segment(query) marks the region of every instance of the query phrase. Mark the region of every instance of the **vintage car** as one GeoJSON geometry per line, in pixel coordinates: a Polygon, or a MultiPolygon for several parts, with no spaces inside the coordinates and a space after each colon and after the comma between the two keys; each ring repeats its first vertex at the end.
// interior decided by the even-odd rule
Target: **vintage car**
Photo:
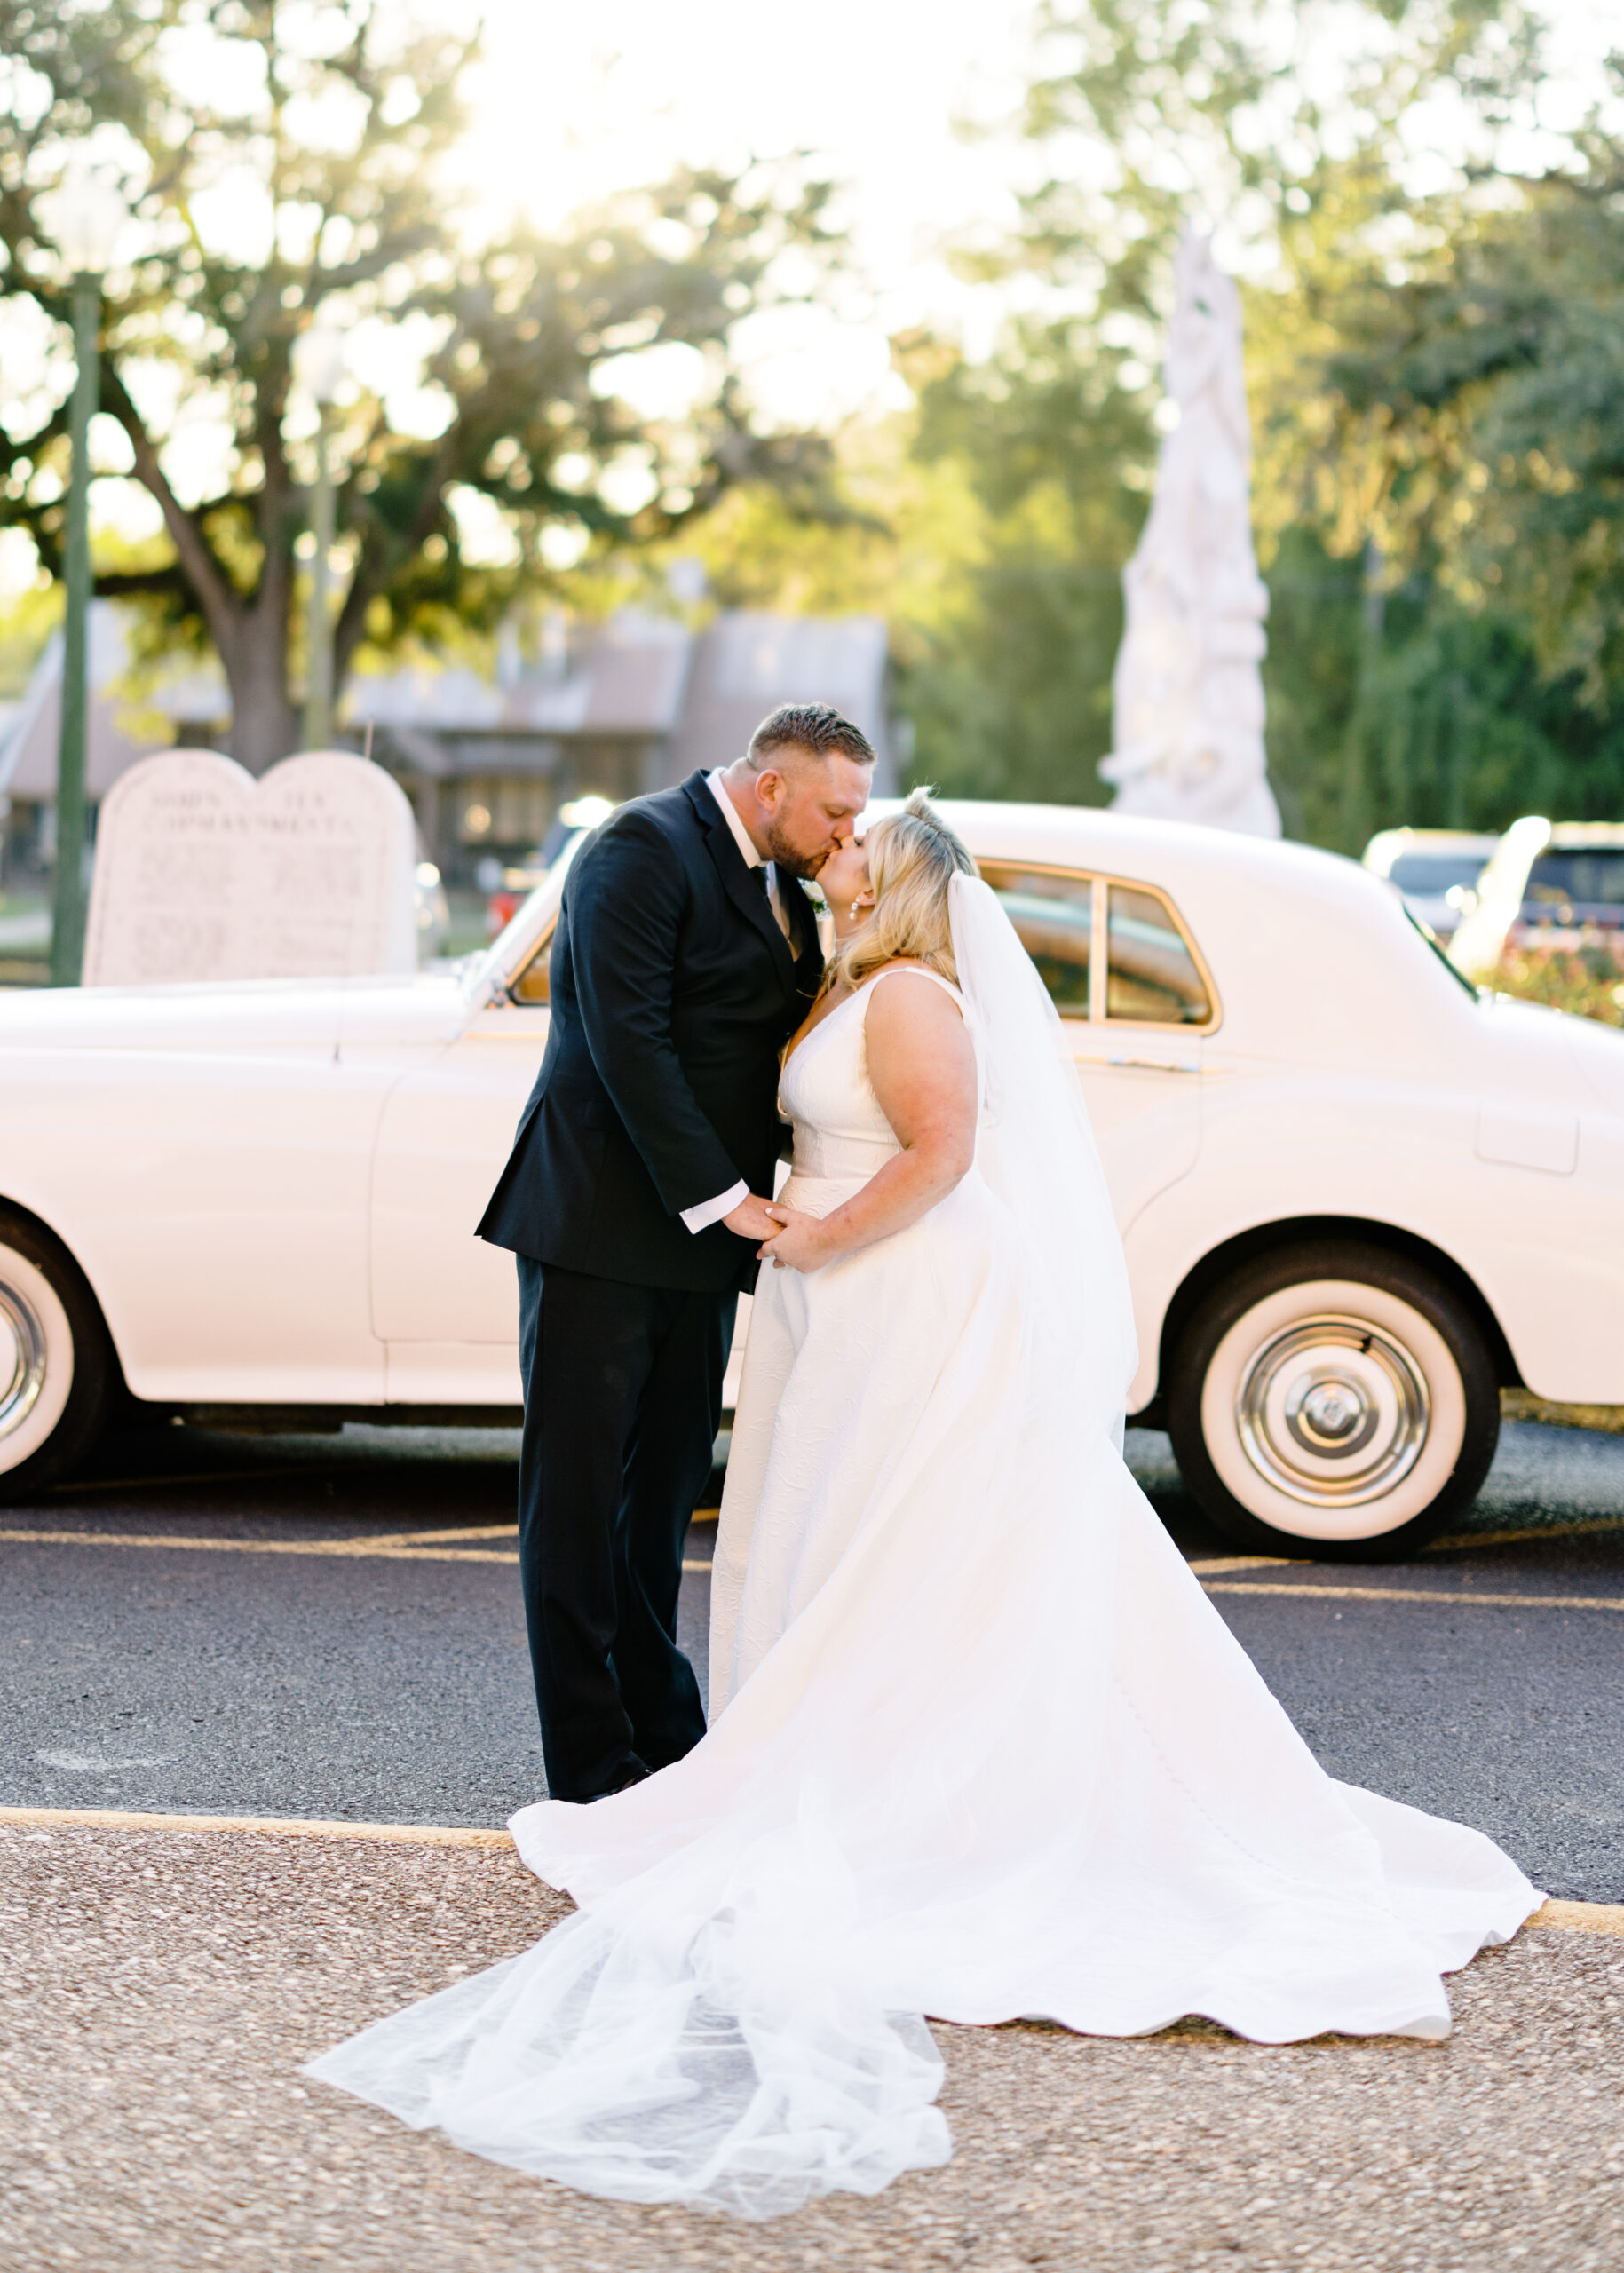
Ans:
{"type": "MultiPolygon", "coordinates": [[[[1131,1410],[1168,1430],[1189,1486],[1228,1535],[1253,1550],[1368,1559],[1411,1551],[1470,1504],[1494,1453],[1502,1385],[1559,1403],[1624,1405],[1624,1034],[1470,989],[1368,870],[1315,850],[1081,810],[966,804],[947,807],[1011,914],[1061,1014],[1087,1094],[1129,1257],[1141,1347],[1131,1410]]],[[[331,1427],[345,1419],[510,1418],[519,1398],[512,1261],[471,1236],[542,1053],[548,1019],[548,954],[567,856],[484,954],[456,970],[412,978],[22,993],[0,999],[0,1487],[16,1499],[80,1461],[122,1397],[203,1423],[331,1427]]]]}

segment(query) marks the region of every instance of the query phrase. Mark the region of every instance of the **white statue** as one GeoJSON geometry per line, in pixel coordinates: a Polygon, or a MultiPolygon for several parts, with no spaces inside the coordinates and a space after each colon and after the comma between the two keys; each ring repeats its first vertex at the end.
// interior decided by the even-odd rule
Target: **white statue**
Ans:
{"type": "Polygon", "coordinates": [[[1244,384],[1240,307],[1237,286],[1213,261],[1210,239],[1185,225],[1176,257],[1176,298],[1165,363],[1166,384],[1178,411],[1177,424],[1162,443],[1151,513],[1124,576],[1126,627],[1113,676],[1113,752],[1100,764],[1101,776],[1116,786],[1114,809],[1131,813],[1200,822],[1260,836],[1279,836],[1282,823],[1266,778],[1261,675],[1268,595],[1256,566],[1249,516],[1250,436],[1244,384]]]}

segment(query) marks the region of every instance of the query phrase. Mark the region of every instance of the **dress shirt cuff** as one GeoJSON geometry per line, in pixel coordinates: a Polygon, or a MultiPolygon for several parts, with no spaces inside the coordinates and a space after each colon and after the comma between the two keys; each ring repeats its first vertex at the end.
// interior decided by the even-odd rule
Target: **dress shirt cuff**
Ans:
{"type": "Polygon", "coordinates": [[[710,1200],[680,1211],[680,1219],[692,1234],[698,1234],[723,1218],[749,1196],[749,1186],[742,1178],[710,1200]]]}

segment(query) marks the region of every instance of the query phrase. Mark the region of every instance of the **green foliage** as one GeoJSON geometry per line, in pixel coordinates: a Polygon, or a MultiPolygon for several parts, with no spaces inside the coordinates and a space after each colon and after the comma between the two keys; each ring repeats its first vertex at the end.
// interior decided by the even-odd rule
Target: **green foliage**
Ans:
{"type": "Polygon", "coordinates": [[[1547,669],[1577,675],[1580,700],[1600,714],[1611,711],[1624,668],[1624,142],[1595,131],[1580,136],[1567,171],[1501,186],[1509,194],[1483,211],[1468,197],[1439,202],[1426,215],[1422,247],[1400,280],[1350,297],[1338,349],[1326,360],[1325,376],[1338,403],[1337,442],[1362,429],[1380,477],[1376,503],[1399,552],[1433,551],[1440,576],[1470,605],[1509,605],[1528,622],[1547,669]]]}
{"type": "Polygon", "coordinates": [[[913,775],[954,793],[1087,804],[1105,802],[1097,764],[1111,746],[1110,677],[1122,623],[1120,576],[1142,521],[1154,448],[1145,399],[1122,384],[1123,355],[1073,323],[1013,328],[993,363],[974,368],[957,358],[915,376],[919,401],[912,451],[926,476],[956,481],[977,512],[977,544],[949,591],[902,648],[899,704],[914,726],[913,775]]]}
{"type": "Polygon", "coordinates": [[[1496,170],[1496,139],[1512,101],[1538,78],[1538,37],[1528,15],[1490,0],[1372,6],[1345,58],[1341,97],[1322,109],[1305,64],[1310,18],[1227,0],[1192,9],[1181,0],[1052,0],[1045,16],[1053,68],[1030,91],[1027,124],[1055,168],[1028,202],[1021,240],[981,273],[1023,268],[1086,313],[1010,335],[987,368],[952,368],[923,384],[914,450],[927,463],[951,458],[982,515],[978,538],[899,675],[899,697],[917,725],[919,774],[993,794],[1097,799],[1118,623],[1115,580],[1138,524],[1153,451],[1140,358],[1159,352],[1173,231],[1192,210],[1224,212],[1272,251],[1274,267],[1247,289],[1248,379],[1256,435],[1255,518],[1272,606],[1265,680],[1271,770],[1288,832],[1356,852],[1375,828],[1399,823],[1498,828],[1530,809],[1579,819],[1624,813],[1624,726],[1611,701],[1624,668],[1624,146],[1587,129],[1566,174],[1525,184],[1496,170]],[[1418,99],[1441,89],[1461,104],[1475,161],[1448,194],[1418,205],[1403,187],[1402,123],[1418,99]]]}
{"type": "Polygon", "coordinates": [[[61,585],[41,579],[0,609],[0,699],[17,699],[24,693],[35,666],[51,633],[57,629],[63,613],[63,592],[61,585]]]}
{"type": "MultiPolygon", "coordinates": [[[[168,542],[161,561],[102,578],[103,591],[144,595],[164,637],[210,637],[233,684],[239,754],[261,765],[291,745],[295,543],[307,523],[311,447],[289,424],[294,342],[316,315],[414,324],[429,346],[429,415],[404,432],[367,392],[336,416],[339,536],[353,566],[336,637],[340,671],[359,644],[494,622],[521,587],[555,582],[566,557],[657,541],[741,479],[817,490],[828,453],[817,438],[763,438],[751,423],[727,344],[740,313],[771,295],[769,271],[788,245],[821,258],[831,249],[824,186],[786,175],[686,173],[659,192],[622,199],[551,240],[522,227],[493,244],[458,242],[439,162],[467,125],[457,87],[474,45],[390,0],[338,0],[315,12],[297,0],[148,0],[73,10],[0,0],[0,44],[12,99],[0,113],[0,295],[64,320],[67,286],[41,205],[75,139],[96,126],[138,195],[142,253],[114,283],[105,329],[102,406],[125,430],[136,475],[161,505],[168,542]],[[693,415],[667,421],[639,416],[605,375],[614,359],[674,344],[696,352],[701,380],[693,415]],[[188,409],[227,420],[232,439],[216,493],[188,497],[171,481],[163,439],[188,409]],[[199,224],[210,186],[234,176],[263,191],[262,244],[225,250],[199,224]],[[511,529],[511,559],[470,543],[455,506],[461,492],[489,500],[511,529]],[[235,107],[182,98],[171,39],[204,61],[186,83],[238,90],[235,107]]],[[[0,520],[28,527],[53,573],[61,547],[64,404],[0,443],[0,520]]]]}
{"type": "Polygon", "coordinates": [[[1624,728],[1584,704],[1577,671],[1554,675],[1542,667],[1529,621],[1502,604],[1467,606],[1433,574],[1416,571],[1391,593],[1368,590],[1360,563],[1329,553],[1323,533],[1302,527],[1282,540],[1268,574],[1272,603],[1265,683],[1271,769],[1289,833],[1356,853],[1376,828],[1401,825],[1497,830],[1528,811],[1569,819],[1611,819],[1624,811],[1624,728]]]}

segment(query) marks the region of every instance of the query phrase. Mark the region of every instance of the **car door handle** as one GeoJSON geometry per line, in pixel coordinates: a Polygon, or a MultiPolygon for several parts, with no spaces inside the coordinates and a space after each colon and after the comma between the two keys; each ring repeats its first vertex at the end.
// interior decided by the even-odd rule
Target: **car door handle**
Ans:
{"type": "Polygon", "coordinates": [[[1199,1073],[1202,1068],[1199,1056],[1161,1054],[1147,1049],[1125,1047],[1100,1053],[1073,1053],[1078,1066],[1144,1068],[1178,1073],[1199,1073]]]}

